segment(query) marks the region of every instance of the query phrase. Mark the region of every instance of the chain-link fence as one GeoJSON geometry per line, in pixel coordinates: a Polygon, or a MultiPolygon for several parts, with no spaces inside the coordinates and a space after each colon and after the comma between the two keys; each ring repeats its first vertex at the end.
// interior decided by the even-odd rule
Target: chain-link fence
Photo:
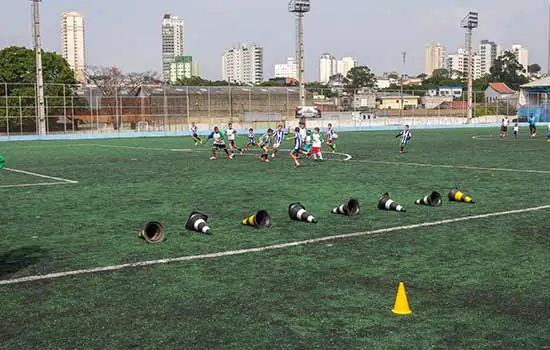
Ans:
{"type": "MultiPolygon", "coordinates": [[[[265,87],[231,86],[202,87],[146,86],[130,89],[123,86],[109,89],[109,94],[97,87],[86,87],[55,84],[45,84],[45,110],[48,134],[67,133],[157,132],[188,131],[191,123],[196,123],[204,130],[231,122],[240,128],[263,128],[296,119],[296,107],[300,105],[299,90],[294,87],[265,87]]],[[[306,105],[319,106],[322,112],[317,124],[322,125],[332,122],[337,126],[384,125],[393,124],[395,120],[413,119],[424,124],[461,123],[468,113],[465,93],[458,96],[430,96],[427,91],[391,91],[377,92],[365,90],[351,92],[322,90],[306,92],[306,105]]],[[[37,118],[36,87],[31,84],[18,84],[0,83],[0,135],[12,135],[35,134],[37,130],[37,118]]],[[[483,98],[482,92],[474,92],[474,117],[490,116],[489,122],[494,122],[494,115],[516,115],[517,98],[490,101],[483,98]]],[[[484,122],[486,118],[478,120],[484,122]]]]}

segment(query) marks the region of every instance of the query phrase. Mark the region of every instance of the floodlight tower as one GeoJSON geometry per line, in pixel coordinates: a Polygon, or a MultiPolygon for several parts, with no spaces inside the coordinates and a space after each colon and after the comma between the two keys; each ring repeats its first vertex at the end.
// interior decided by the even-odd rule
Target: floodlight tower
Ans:
{"type": "Polygon", "coordinates": [[[461,21],[461,27],[466,29],[466,45],[468,61],[468,68],[467,72],[468,76],[468,100],[467,104],[468,108],[467,113],[467,123],[471,122],[473,106],[473,91],[472,93],[473,85],[473,79],[472,75],[473,65],[472,42],[473,30],[478,27],[478,12],[469,12],[467,16],[461,21]]]}
{"type": "Polygon", "coordinates": [[[33,3],[33,31],[36,66],[36,98],[37,104],[36,108],[37,114],[37,131],[39,135],[46,135],[45,105],[44,100],[43,72],[41,50],[40,18],[39,11],[39,4],[42,0],[31,0],[33,3]]]}
{"type": "Polygon", "coordinates": [[[298,75],[301,105],[306,106],[305,78],[304,77],[304,39],[303,35],[304,27],[303,23],[304,19],[304,14],[310,12],[310,0],[290,0],[289,5],[289,12],[296,14],[297,28],[297,44],[296,51],[298,67],[298,75]]]}

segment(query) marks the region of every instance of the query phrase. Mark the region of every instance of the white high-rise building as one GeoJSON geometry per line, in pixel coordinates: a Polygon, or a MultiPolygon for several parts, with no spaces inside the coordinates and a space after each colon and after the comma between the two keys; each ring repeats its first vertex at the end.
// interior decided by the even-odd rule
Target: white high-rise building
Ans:
{"type": "Polygon", "coordinates": [[[297,65],[294,57],[288,57],[287,59],[287,63],[285,64],[276,64],[275,67],[275,78],[286,78],[297,79],[297,65]]]}
{"type": "Polygon", "coordinates": [[[528,54],[528,50],[521,45],[517,44],[513,44],[515,45],[512,45],[512,49],[510,50],[516,57],[516,58],[526,71],[527,71],[529,63],[528,54]]]}
{"type": "Polygon", "coordinates": [[[425,49],[425,68],[424,73],[429,76],[431,76],[434,70],[439,69],[443,69],[445,66],[445,47],[438,43],[434,43],[425,49]]]}
{"type": "Polygon", "coordinates": [[[336,58],[332,55],[328,53],[324,53],[320,58],[320,75],[319,82],[324,84],[328,83],[330,79],[333,75],[337,74],[337,62],[336,58]]]}
{"type": "Polygon", "coordinates": [[[229,49],[225,51],[222,60],[222,76],[224,81],[240,83],[260,84],[263,80],[263,48],[257,45],[248,43],[244,43],[239,47],[229,49]]]}
{"type": "Polygon", "coordinates": [[[175,62],[175,57],[184,56],[184,19],[170,14],[165,14],[163,18],[162,27],[162,49],[163,71],[163,76],[165,81],[170,81],[171,64],[175,62]]]}
{"type": "MultiPolygon", "coordinates": [[[[468,51],[464,49],[460,49],[455,53],[449,54],[447,58],[447,67],[451,75],[451,78],[455,79],[463,77],[466,78],[468,73],[468,51]]],[[[481,56],[477,54],[472,54],[472,75],[473,79],[479,79],[482,77],[481,68],[481,56]]]]}
{"type": "Polygon", "coordinates": [[[490,70],[493,66],[495,61],[500,55],[500,47],[494,42],[487,40],[482,40],[480,44],[479,53],[481,60],[481,66],[480,68],[482,77],[490,74],[490,70]]]}
{"type": "Polygon", "coordinates": [[[342,59],[337,61],[337,73],[341,74],[345,77],[351,69],[358,66],[358,61],[353,57],[343,57],[342,59]]]}
{"type": "Polygon", "coordinates": [[[194,65],[191,56],[175,56],[174,62],[170,63],[170,75],[168,80],[173,83],[180,79],[187,79],[198,75],[198,66],[194,65]]]}
{"type": "Polygon", "coordinates": [[[62,54],[75,74],[75,78],[77,81],[82,83],[86,81],[85,39],[84,36],[85,31],[83,15],[77,12],[66,12],[62,14],[61,26],[62,46],[62,54]]]}

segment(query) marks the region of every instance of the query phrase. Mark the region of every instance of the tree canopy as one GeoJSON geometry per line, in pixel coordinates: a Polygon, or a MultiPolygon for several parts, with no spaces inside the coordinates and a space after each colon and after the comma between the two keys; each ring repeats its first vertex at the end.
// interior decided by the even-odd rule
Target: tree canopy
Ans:
{"type": "Polygon", "coordinates": [[[527,71],[518,61],[513,52],[506,51],[496,60],[490,70],[490,82],[503,82],[511,88],[515,90],[519,89],[520,86],[528,82],[530,80],[525,75],[527,71]]]}
{"type": "Polygon", "coordinates": [[[530,64],[527,69],[528,73],[535,74],[540,73],[542,69],[540,65],[535,63],[536,64],[530,64]]]}
{"type": "Polygon", "coordinates": [[[344,80],[345,88],[346,92],[352,92],[362,88],[373,88],[375,85],[377,80],[375,75],[368,66],[358,66],[351,69],[347,74],[344,80]]]}

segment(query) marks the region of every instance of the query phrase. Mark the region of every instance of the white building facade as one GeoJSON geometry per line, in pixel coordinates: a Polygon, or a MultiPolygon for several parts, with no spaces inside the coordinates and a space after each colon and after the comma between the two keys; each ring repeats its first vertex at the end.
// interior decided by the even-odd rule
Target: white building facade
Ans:
{"type": "Polygon", "coordinates": [[[332,55],[328,53],[323,53],[320,58],[320,69],[319,82],[326,84],[330,81],[330,77],[337,74],[337,62],[336,58],[332,55]]]}
{"type": "Polygon", "coordinates": [[[163,18],[162,27],[162,49],[163,71],[163,76],[165,81],[170,81],[171,73],[171,64],[175,62],[176,57],[184,56],[184,19],[180,17],[169,14],[165,14],[163,18]]]}
{"type": "Polygon", "coordinates": [[[425,68],[424,73],[429,76],[433,75],[433,71],[437,69],[441,69],[445,68],[445,47],[438,43],[434,43],[425,49],[425,68]]]}
{"type": "Polygon", "coordinates": [[[511,49],[510,52],[512,52],[516,57],[518,61],[523,67],[526,71],[528,69],[529,61],[529,56],[528,49],[525,48],[518,44],[514,44],[511,49]]]}
{"type": "Polygon", "coordinates": [[[297,73],[297,65],[294,57],[288,57],[287,59],[287,63],[283,64],[276,64],[275,67],[275,78],[287,78],[296,79],[298,78],[297,73]]]}
{"type": "Polygon", "coordinates": [[[260,84],[263,80],[263,48],[255,44],[245,43],[238,47],[226,50],[222,58],[222,78],[224,81],[240,83],[255,84],[260,84]]]}
{"type": "Polygon", "coordinates": [[[345,77],[351,69],[358,66],[358,61],[353,57],[343,57],[342,59],[337,61],[337,66],[336,73],[341,74],[345,77]]]}
{"type": "Polygon", "coordinates": [[[77,12],[67,12],[62,14],[61,26],[62,48],[62,54],[75,74],[75,79],[79,82],[84,83],[86,80],[86,69],[85,46],[85,28],[83,15],[77,12]]]}
{"type": "MultiPolygon", "coordinates": [[[[455,53],[449,54],[447,58],[447,68],[449,71],[451,78],[456,79],[462,77],[466,77],[468,73],[468,54],[467,50],[460,49],[455,53]]],[[[478,54],[472,54],[472,75],[473,79],[480,79],[482,75],[481,70],[481,56],[478,54]]]]}
{"type": "Polygon", "coordinates": [[[173,62],[170,63],[170,72],[169,81],[173,83],[180,79],[187,79],[192,77],[198,75],[198,72],[197,72],[191,56],[176,56],[173,62]]]}
{"type": "Polygon", "coordinates": [[[482,77],[490,74],[490,70],[493,66],[495,61],[501,54],[499,45],[492,41],[486,40],[481,40],[479,50],[479,54],[481,61],[481,66],[480,68],[482,77]]]}

